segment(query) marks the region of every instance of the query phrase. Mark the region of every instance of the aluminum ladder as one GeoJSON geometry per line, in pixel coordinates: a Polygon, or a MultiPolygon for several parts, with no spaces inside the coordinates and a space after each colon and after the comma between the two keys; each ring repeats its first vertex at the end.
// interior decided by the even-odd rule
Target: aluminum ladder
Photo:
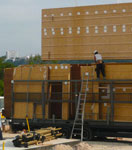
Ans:
{"type": "Polygon", "coordinates": [[[71,134],[71,138],[70,136],[71,140],[74,136],[80,136],[81,141],[83,141],[83,132],[84,118],[85,106],[88,89],[88,86],[89,74],[90,73],[86,72],[83,74],[83,78],[81,82],[81,88],[79,93],[78,102],[76,110],[75,120],[74,121],[72,130],[71,134]]]}

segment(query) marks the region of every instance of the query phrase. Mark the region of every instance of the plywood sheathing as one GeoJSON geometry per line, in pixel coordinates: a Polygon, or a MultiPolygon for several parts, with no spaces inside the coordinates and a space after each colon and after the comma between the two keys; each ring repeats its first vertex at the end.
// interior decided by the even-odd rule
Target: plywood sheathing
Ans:
{"type": "Polygon", "coordinates": [[[27,104],[26,102],[15,102],[14,105],[14,116],[13,117],[17,119],[25,119],[26,115],[28,115],[28,118],[31,119],[33,118],[33,103],[31,103],[31,102],[27,104]]]}
{"type": "Polygon", "coordinates": [[[131,15],[131,11],[132,3],[128,3],[124,4],[118,4],[102,5],[92,6],[74,7],[68,8],[46,9],[42,9],[42,59],[45,60],[93,60],[93,51],[96,49],[101,53],[104,59],[132,59],[132,46],[131,37],[132,39],[131,26],[132,22],[131,15]]]}
{"type": "MultiPolygon", "coordinates": [[[[70,77],[71,65],[61,64],[62,65],[55,64],[53,65],[49,65],[49,80],[70,80],[70,77]]],[[[62,102],[62,119],[64,120],[68,120],[69,116],[69,103],[67,102],[62,102]]],[[[70,93],[70,83],[68,82],[64,82],[62,85],[62,93],[70,93]]],[[[67,94],[63,94],[63,95],[62,99],[67,100],[69,100],[69,95],[67,94]]],[[[48,113],[47,112],[49,112],[49,107],[47,103],[46,107],[46,114],[46,118],[48,118],[48,114],[50,113],[48,113]]],[[[51,90],[49,94],[52,92],[51,90]]]]}
{"type": "Polygon", "coordinates": [[[131,96],[130,93],[132,93],[132,84],[129,84],[129,81],[128,84],[124,84],[124,85],[117,84],[114,86],[115,98],[118,101],[126,101],[127,102],[126,103],[119,104],[118,102],[118,104],[114,104],[114,120],[119,121],[132,121],[132,105],[131,103],[127,103],[128,100],[129,101],[131,100],[131,96]]]}
{"type": "MultiPolygon", "coordinates": [[[[35,102],[30,103],[28,102],[27,98],[27,91],[30,95],[30,99],[36,99],[36,101],[35,103],[37,103],[37,101],[41,101],[42,97],[41,99],[42,86],[42,82],[29,82],[26,80],[47,80],[48,78],[48,67],[45,65],[25,65],[23,66],[22,66],[14,68],[13,78],[15,81],[18,80],[25,80],[25,82],[15,82],[14,87],[15,97],[17,100],[17,92],[19,95],[18,99],[22,98],[20,99],[27,101],[25,104],[26,105],[23,109],[27,112],[25,114],[24,112],[25,118],[27,114],[29,118],[30,117],[34,117],[34,116],[38,118],[42,118],[42,105],[35,104],[33,103],[35,102]],[[29,111],[31,111],[36,114],[33,114],[31,115],[29,111]],[[20,98],[20,93],[22,95],[20,98]],[[25,93],[25,95],[22,94],[25,93]]],[[[16,115],[14,112],[14,118],[19,117],[20,114],[16,115]]],[[[46,82],[44,87],[46,92],[47,88],[47,83],[46,82]]],[[[15,106],[16,105],[20,103],[15,102],[15,106]]],[[[21,119],[21,116],[20,117],[21,119]]]]}
{"type": "Polygon", "coordinates": [[[66,93],[64,94],[63,94],[63,98],[61,99],[66,100],[68,101],[66,102],[62,102],[62,119],[64,120],[68,120],[69,118],[69,102],[68,102],[70,99],[70,94],[67,93],[70,93],[70,82],[64,82],[62,86],[63,90],[62,88],[63,93],[66,93]]]}
{"type": "Polygon", "coordinates": [[[111,79],[132,79],[132,64],[110,64],[106,65],[105,69],[106,71],[106,78],[111,79]]]}
{"type": "MultiPolygon", "coordinates": [[[[127,101],[130,101],[130,94],[132,91],[132,84],[129,82],[125,82],[128,84],[119,84],[117,83],[113,85],[115,95],[114,96],[115,100],[126,101],[126,103],[116,104],[114,104],[114,115],[113,117],[114,121],[130,121],[132,120],[132,116],[130,112],[131,110],[132,105],[129,103],[128,105],[127,101]]],[[[120,80],[124,79],[132,79],[132,64],[106,64],[105,67],[106,75],[106,79],[120,80]]],[[[100,81],[99,84],[99,86],[98,88],[98,86],[92,89],[95,89],[95,92],[99,93],[100,99],[105,100],[107,101],[105,103],[101,103],[99,104],[99,119],[106,120],[108,116],[108,110],[109,112],[110,113],[111,109],[110,94],[104,94],[106,98],[102,98],[102,93],[101,88],[104,92],[105,89],[106,91],[106,93],[109,93],[110,91],[110,84],[106,82],[104,83],[100,81]],[[100,86],[100,90],[98,91],[99,88],[100,86]]],[[[90,108],[93,107],[91,104],[86,104],[86,110],[89,114],[90,112],[90,108]]],[[[83,69],[83,71],[81,72],[89,71],[83,69]]],[[[108,117],[111,117],[111,115],[109,114],[110,116],[108,117]]],[[[99,98],[98,96],[97,100],[99,98]]],[[[124,82],[119,82],[122,83],[124,82]]],[[[98,109],[94,109],[97,110],[98,110],[98,109]]],[[[83,66],[81,67],[83,68],[83,66]]],[[[102,76],[101,77],[102,79],[102,76]]]]}
{"type": "MultiPolygon", "coordinates": [[[[47,68],[48,67],[44,65],[42,66],[43,65],[38,65],[32,66],[24,65],[26,66],[22,66],[14,68],[14,72],[13,79],[16,80],[44,80],[46,78],[47,80],[48,73],[47,68]]],[[[40,82],[17,82],[16,84],[15,82],[14,91],[17,92],[27,92],[28,89],[28,92],[34,92],[38,93],[41,92],[42,88],[42,83],[40,82]],[[29,89],[28,87],[29,85],[29,89]]]]}

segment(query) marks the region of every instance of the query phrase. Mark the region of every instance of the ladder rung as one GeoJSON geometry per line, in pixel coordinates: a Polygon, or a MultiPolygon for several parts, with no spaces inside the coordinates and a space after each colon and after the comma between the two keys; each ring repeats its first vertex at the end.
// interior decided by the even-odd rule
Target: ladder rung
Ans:
{"type": "Polygon", "coordinates": [[[82,103],[80,103],[80,105],[85,105],[82,103]]]}
{"type": "Polygon", "coordinates": [[[86,99],[80,99],[80,101],[84,101],[86,99]]]}
{"type": "Polygon", "coordinates": [[[80,111],[81,111],[84,109],[82,108],[77,109],[80,111]]]}
{"type": "Polygon", "coordinates": [[[81,128],[75,128],[73,129],[81,131],[81,128]]]}
{"type": "Polygon", "coordinates": [[[87,94],[89,90],[88,84],[89,74],[88,72],[87,75],[87,79],[88,80],[84,79],[84,74],[83,77],[81,84],[81,88],[78,99],[78,103],[76,111],[76,115],[73,126],[72,130],[71,137],[74,136],[75,136],[79,135],[81,138],[82,140],[82,135],[84,134],[80,134],[83,132],[83,128],[82,127],[84,123],[84,113],[83,115],[84,109],[83,111],[86,102],[87,94]]]}
{"type": "Polygon", "coordinates": [[[78,115],[82,115],[82,113],[78,113],[78,115]]]}
{"type": "Polygon", "coordinates": [[[75,123],[75,125],[82,125],[82,123],[75,123]]]}
{"type": "Polygon", "coordinates": [[[81,135],[81,133],[73,133],[74,137],[76,135],[81,135]]]}
{"type": "Polygon", "coordinates": [[[85,93],[83,94],[79,94],[81,95],[85,95],[85,93]]]}

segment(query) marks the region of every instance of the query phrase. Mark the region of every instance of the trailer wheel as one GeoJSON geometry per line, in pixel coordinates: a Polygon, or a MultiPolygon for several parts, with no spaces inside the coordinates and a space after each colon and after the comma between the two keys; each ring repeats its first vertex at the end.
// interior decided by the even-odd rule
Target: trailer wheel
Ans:
{"type": "Polygon", "coordinates": [[[93,136],[92,131],[89,127],[89,129],[84,129],[83,135],[83,139],[84,141],[88,141],[92,140],[93,136]]]}
{"type": "Polygon", "coordinates": [[[62,137],[67,138],[71,137],[70,136],[70,129],[68,128],[63,128],[61,132],[62,132],[62,137]]]}

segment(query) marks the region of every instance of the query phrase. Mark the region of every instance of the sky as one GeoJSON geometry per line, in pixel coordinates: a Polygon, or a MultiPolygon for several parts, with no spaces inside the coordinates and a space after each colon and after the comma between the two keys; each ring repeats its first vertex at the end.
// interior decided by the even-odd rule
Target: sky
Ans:
{"type": "Polygon", "coordinates": [[[47,8],[55,8],[66,7],[83,6],[94,5],[103,4],[124,3],[128,2],[132,2],[132,0],[0,0],[0,56],[4,56],[5,55],[7,50],[16,50],[21,58],[21,56],[23,56],[39,54],[41,55],[41,10],[47,8]]]}

